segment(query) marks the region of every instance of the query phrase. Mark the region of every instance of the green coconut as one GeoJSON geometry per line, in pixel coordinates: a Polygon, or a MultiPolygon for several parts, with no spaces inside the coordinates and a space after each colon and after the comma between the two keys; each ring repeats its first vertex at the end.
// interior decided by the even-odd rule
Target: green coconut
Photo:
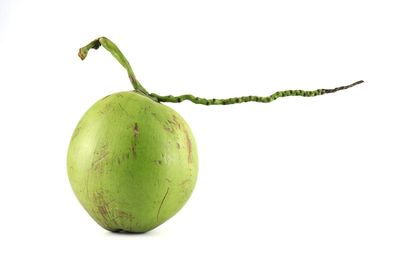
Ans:
{"type": "Polygon", "coordinates": [[[182,208],[189,198],[195,186],[198,172],[198,156],[195,140],[189,126],[177,112],[161,102],[177,103],[187,100],[197,104],[210,105],[225,105],[252,101],[266,103],[270,102],[280,97],[293,96],[309,97],[330,93],[349,88],[363,82],[359,81],[352,84],[331,89],[319,89],[311,91],[299,90],[291,90],[279,91],[267,97],[250,96],[221,99],[209,99],[196,97],[192,95],[170,96],[162,96],[148,92],[137,80],[129,63],[115,44],[105,37],[100,37],[79,50],[79,56],[84,59],[90,49],[104,47],[116,58],[127,71],[134,90],[112,94],[98,101],[87,111],[79,122],[72,136],[68,152],[67,163],[68,176],[73,190],[79,201],[92,218],[101,226],[110,231],[117,232],[121,231],[142,233],[155,228],[170,218],[182,208]]]}
{"type": "Polygon", "coordinates": [[[144,232],[152,229],[164,222],[178,212],[189,198],[195,185],[198,169],[198,159],[196,145],[190,128],[181,116],[172,109],[165,105],[152,100],[135,92],[121,92],[106,97],[100,100],[91,107],[82,118],[74,132],[68,152],[68,173],[72,187],[81,204],[96,222],[107,230],[114,231],[144,232]]]}

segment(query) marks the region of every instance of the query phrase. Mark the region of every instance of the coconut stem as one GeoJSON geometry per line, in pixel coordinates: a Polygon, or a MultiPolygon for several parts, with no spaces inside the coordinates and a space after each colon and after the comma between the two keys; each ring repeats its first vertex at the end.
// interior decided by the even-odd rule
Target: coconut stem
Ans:
{"type": "Polygon", "coordinates": [[[149,97],[149,93],[147,91],[140,83],[137,79],[128,61],[123,54],[119,49],[112,41],[105,37],[101,37],[94,40],[87,45],[79,49],[78,56],[83,60],[85,59],[90,49],[98,49],[101,45],[112,54],[118,61],[128,72],[128,76],[135,90],[149,97]]]}
{"type": "Polygon", "coordinates": [[[112,54],[127,71],[130,80],[136,92],[140,93],[158,102],[164,102],[179,103],[185,100],[188,100],[196,104],[209,105],[224,105],[248,102],[254,102],[269,103],[281,97],[294,96],[310,97],[322,95],[328,93],[332,93],[350,88],[364,82],[365,81],[360,80],[351,84],[330,89],[304,90],[290,90],[278,91],[266,97],[256,96],[247,96],[222,99],[209,99],[196,97],[189,94],[177,96],[167,95],[169,96],[161,96],[157,94],[148,92],[139,82],[136,78],[132,69],[128,61],[116,45],[112,41],[105,37],[100,37],[91,42],[87,45],[79,49],[79,57],[83,60],[85,59],[90,49],[98,49],[101,45],[112,54]]]}

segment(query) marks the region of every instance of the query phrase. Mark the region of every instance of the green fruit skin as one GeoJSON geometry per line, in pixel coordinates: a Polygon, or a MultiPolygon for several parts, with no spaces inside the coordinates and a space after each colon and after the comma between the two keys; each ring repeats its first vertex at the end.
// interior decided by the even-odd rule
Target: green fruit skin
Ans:
{"type": "Polygon", "coordinates": [[[80,202],[93,219],[104,228],[111,231],[144,232],[151,230],[158,226],[170,218],[180,210],[189,198],[195,186],[198,170],[198,158],[196,144],[190,128],[181,116],[174,110],[166,106],[134,92],[120,92],[108,96],[98,101],[86,112],[74,131],[69,147],[67,161],[68,176],[74,192],[80,202]]]}

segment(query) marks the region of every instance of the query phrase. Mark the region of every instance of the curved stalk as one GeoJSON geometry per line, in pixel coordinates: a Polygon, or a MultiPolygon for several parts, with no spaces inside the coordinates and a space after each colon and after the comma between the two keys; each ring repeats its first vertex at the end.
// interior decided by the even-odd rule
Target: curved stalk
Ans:
{"type": "Polygon", "coordinates": [[[360,80],[351,84],[330,89],[304,90],[288,90],[278,91],[269,96],[261,97],[263,96],[246,96],[222,99],[209,99],[197,97],[189,94],[174,96],[171,95],[163,96],[153,93],[148,93],[146,89],[141,85],[135,76],[133,71],[128,61],[116,45],[110,40],[105,37],[100,37],[91,42],[87,45],[79,49],[79,57],[83,60],[85,59],[90,49],[97,49],[102,46],[111,53],[126,70],[127,70],[129,78],[136,92],[140,93],[158,102],[164,102],[179,103],[186,100],[190,101],[196,104],[209,105],[224,105],[251,102],[255,102],[268,103],[282,97],[293,96],[312,97],[347,89],[362,83],[365,81],[360,80]]]}
{"type": "Polygon", "coordinates": [[[101,37],[94,40],[87,45],[79,49],[78,56],[83,60],[85,59],[90,49],[98,49],[101,45],[112,54],[118,61],[128,72],[128,76],[135,90],[147,96],[150,95],[149,94],[137,79],[128,61],[123,54],[119,49],[112,41],[105,37],[101,37]]]}

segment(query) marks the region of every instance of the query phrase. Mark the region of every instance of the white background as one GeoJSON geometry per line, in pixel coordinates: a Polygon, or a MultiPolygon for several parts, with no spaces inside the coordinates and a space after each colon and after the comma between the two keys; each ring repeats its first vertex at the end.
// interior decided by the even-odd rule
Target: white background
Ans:
{"type": "Polygon", "coordinates": [[[0,266],[329,266],[400,266],[400,171],[399,88],[400,44],[398,29],[400,18],[396,1],[252,1],[153,1],[22,1],[0,0],[0,7],[0,253],[0,266]],[[92,51],[83,63],[77,56],[78,48],[103,34],[116,42],[130,61],[138,78],[149,91],[164,94],[192,93],[199,96],[218,98],[246,95],[269,95],[277,90],[331,88],[364,79],[365,83],[349,90],[313,98],[292,97],[265,104],[251,103],[229,106],[202,106],[189,103],[169,104],[189,122],[197,140],[200,164],[197,186],[189,202],[177,215],[155,230],[142,235],[112,234],[97,226],[78,203],[70,187],[66,172],[66,153],[71,135],[80,117],[94,102],[108,94],[132,89],[125,71],[104,49],[92,51]]]}

